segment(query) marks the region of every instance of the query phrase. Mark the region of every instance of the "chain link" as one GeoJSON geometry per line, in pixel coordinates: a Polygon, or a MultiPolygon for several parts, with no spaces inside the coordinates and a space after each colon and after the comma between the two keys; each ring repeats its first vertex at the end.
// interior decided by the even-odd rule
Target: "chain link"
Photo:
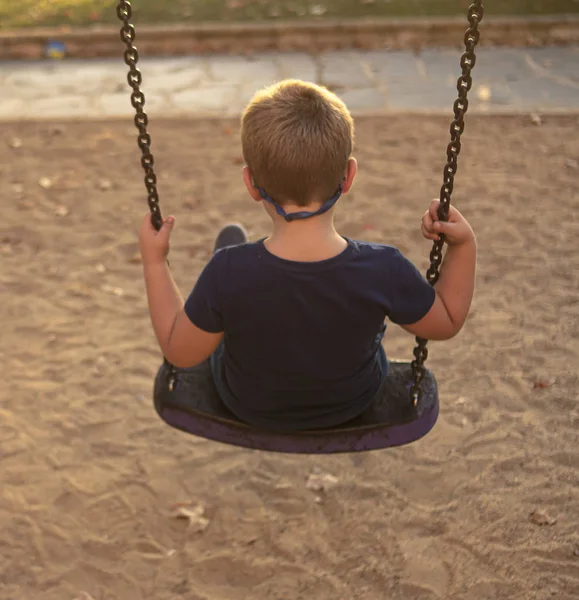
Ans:
{"type": "Polygon", "coordinates": [[[131,23],[132,14],[131,3],[127,0],[119,0],[117,7],[117,16],[122,21],[123,25],[120,31],[120,36],[126,47],[124,54],[124,61],[130,67],[127,79],[129,85],[132,89],[131,98],[131,103],[136,112],[134,122],[138,132],[137,143],[142,152],[141,165],[145,172],[144,180],[148,195],[147,199],[151,215],[151,220],[154,227],[158,230],[162,227],[162,217],[159,206],[159,199],[157,189],[157,180],[154,170],[154,158],[150,150],[151,138],[147,131],[148,117],[144,110],[145,97],[140,88],[142,81],[142,76],[137,66],[139,55],[137,48],[134,44],[136,36],[135,28],[131,23]]]}
{"type": "MultiPolygon", "coordinates": [[[[461,137],[465,128],[464,118],[469,105],[467,96],[472,87],[472,78],[471,73],[476,63],[475,49],[480,39],[479,25],[484,15],[484,7],[481,0],[475,0],[468,10],[469,27],[465,33],[464,42],[466,50],[462,56],[460,62],[462,73],[457,82],[458,97],[453,106],[454,116],[450,129],[451,140],[447,148],[447,162],[443,171],[443,184],[440,191],[440,204],[438,212],[438,216],[441,221],[446,221],[448,217],[455,176],[458,168],[458,158],[461,148],[461,137]]],[[[421,398],[421,385],[425,375],[424,363],[428,357],[427,340],[417,337],[412,364],[413,376],[413,383],[410,392],[415,407],[421,398]]],[[[444,236],[440,235],[440,240],[434,242],[430,255],[430,266],[425,276],[431,285],[435,285],[439,278],[439,271],[443,256],[444,236]]]]}

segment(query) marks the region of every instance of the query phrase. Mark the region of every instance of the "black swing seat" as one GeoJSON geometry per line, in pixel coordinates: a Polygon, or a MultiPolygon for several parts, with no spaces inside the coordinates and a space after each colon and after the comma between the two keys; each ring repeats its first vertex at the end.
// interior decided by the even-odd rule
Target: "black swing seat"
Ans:
{"type": "Polygon", "coordinates": [[[207,439],[246,448],[283,453],[308,454],[323,454],[359,452],[403,445],[418,440],[429,432],[435,425],[439,411],[437,383],[433,374],[427,369],[422,385],[422,394],[417,406],[413,406],[409,392],[413,379],[412,368],[409,362],[390,362],[390,371],[382,386],[375,402],[365,413],[353,420],[336,428],[287,434],[255,429],[240,421],[224,406],[215,389],[210,367],[208,362],[191,369],[173,369],[172,386],[169,365],[163,364],[159,370],[155,381],[154,394],[155,407],[159,415],[168,425],[188,433],[207,439]]]}

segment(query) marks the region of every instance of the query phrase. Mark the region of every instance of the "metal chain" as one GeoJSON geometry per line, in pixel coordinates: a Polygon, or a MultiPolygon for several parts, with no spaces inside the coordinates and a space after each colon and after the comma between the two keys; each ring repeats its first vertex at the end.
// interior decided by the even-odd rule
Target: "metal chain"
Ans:
{"type": "MultiPolygon", "coordinates": [[[[151,138],[147,131],[148,117],[144,110],[145,100],[144,94],[141,90],[142,76],[137,66],[139,54],[134,42],[136,37],[135,27],[131,24],[132,12],[131,5],[128,0],[119,0],[117,7],[117,16],[123,23],[120,33],[121,40],[125,43],[126,47],[124,54],[124,59],[129,68],[127,79],[129,85],[132,89],[131,98],[131,103],[136,112],[134,122],[139,132],[137,142],[142,153],[141,164],[145,172],[144,180],[147,191],[147,200],[151,215],[151,222],[157,231],[161,229],[163,221],[159,205],[159,198],[157,190],[157,180],[154,170],[154,158],[150,150],[151,138]]],[[[164,362],[167,367],[167,382],[168,388],[172,392],[176,383],[175,367],[164,358],[164,362]]]]}
{"type": "MultiPolygon", "coordinates": [[[[440,205],[438,211],[438,216],[441,221],[447,221],[448,217],[455,176],[458,168],[458,158],[461,148],[461,136],[465,128],[464,118],[469,106],[467,95],[472,87],[472,78],[471,73],[476,63],[475,49],[480,39],[479,25],[484,15],[484,7],[481,0],[475,0],[468,10],[468,20],[470,25],[465,34],[464,42],[466,50],[462,57],[460,62],[462,73],[457,82],[458,98],[454,104],[454,118],[450,128],[451,140],[447,148],[447,161],[443,173],[443,183],[440,193],[440,205]]],[[[412,363],[413,377],[413,384],[410,391],[414,406],[419,402],[422,391],[421,385],[425,375],[424,363],[428,357],[427,340],[417,337],[417,345],[414,350],[414,359],[412,363]]],[[[440,235],[440,240],[434,242],[430,255],[430,266],[426,273],[426,277],[430,284],[434,285],[439,279],[439,271],[443,256],[444,236],[440,235]]]]}
{"type": "Polygon", "coordinates": [[[117,16],[123,23],[120,33],[121,40],[125,43],[124,61],[129,66],[128,83],[132,89],[131,102],[136,111],[134,122],[139,132],[137,141],[142,153],[141,164],[145,172],[144,180],[148,195],[147,199],[151,215],[151,221],[157,231],[162,227],[162,217],[159,206],[159,199],[157,189],[157,180],[154,170],[154,159],[150,150],[151,138],[147,131],[148,117],[144,110],[145,100],[144,93],[139,89],[142,82],[142,76],[137,66],[139,54],[134,42],[136,37],[135,27],[131,24],[132,12],[131,5],[128,0],[119,0],[117,7],[117,16]]]}

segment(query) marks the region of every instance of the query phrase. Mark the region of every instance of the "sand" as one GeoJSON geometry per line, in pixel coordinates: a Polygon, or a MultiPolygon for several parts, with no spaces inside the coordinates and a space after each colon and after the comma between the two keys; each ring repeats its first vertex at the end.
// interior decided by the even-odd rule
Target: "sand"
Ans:
{"type": "MultiPolygon", "coordinates": [[[[522,117],[469,118],[454,199],[477,232],[481,254],[475,303],[464,331],[452,341],[432,344],[429,363],[439,379],[442,413],[434,432],[413,446],[367,454],[321,457],[282,456],[238,449],[190,437],[162,424],[151,403],[152,382],[161,358],[149,323],[135,234],[146,208],[132,122],[3,124],[0,145],[2,192],[0,295],[2,380],[0,392],[0,600],[246,600],[490,600],[579,599],[579,412],[578,408],[579,324],[579,118],[546,118],[541,127],[522,117]],[[206,521],[191,523],[173,516],[177,502],[202,507],[206,521]],[[338,481],[324,492],[305,487],[309,475],[317,467],[338,481]]],[[[209,255],[216,230],[230,219],[245,222],[253,240],[267,232],[267,217],[244,195],[235,121],[154,122],[152,128],[163,210],[177,216],[170,264],[183,293],[187,294],[209,255]]],[[[421,214],[440,186],[450,119],[394,117],[358,119],[360,175],[354,192],[340,201],[338,223],[347,236],[395,244],[425,270],[429,246],[418,233],[421,214]]],[[[385,343],[389,357],[410,358],[413,339],[392,325],[385,343]]]]}

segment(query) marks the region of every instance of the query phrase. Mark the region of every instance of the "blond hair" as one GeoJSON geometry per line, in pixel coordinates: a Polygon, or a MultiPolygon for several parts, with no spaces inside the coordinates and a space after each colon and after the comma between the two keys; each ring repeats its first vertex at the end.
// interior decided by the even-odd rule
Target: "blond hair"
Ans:
{"type": "Polygon", "coordinates": [[[279,204],[290,203],[305,206],[314,201],[325,201],[333,195],[345,175],[348,162],[353,150],[354,138],[354,122],[346,106],[335,94],[320,86],[296,80],[286,80],[257,92],[245,110],[242,119],[242,143],[244,158],[258,186],[266,191],[279,204]]]}

